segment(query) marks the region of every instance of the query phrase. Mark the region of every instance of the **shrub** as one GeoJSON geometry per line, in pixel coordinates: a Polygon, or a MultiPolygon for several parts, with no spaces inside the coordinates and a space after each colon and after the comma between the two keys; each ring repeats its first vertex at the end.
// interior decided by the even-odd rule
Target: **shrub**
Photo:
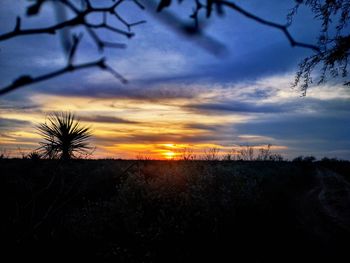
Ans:
{"type": "Polygon", "coordinates": [[[30,153],[25,157],[31,160],[37,160],[41,159],[41,154],[39,152],[35,151],[34,151],[30,153]]]}
{"type": "Polygon", "coordinates": [[[42,145],[39,149],[43,152],[43,155],[51,159],[56,158],[64,159],[65,160],[69,159],[74,158],[76,154],[85,154],[90,148],[88,145],[88,141],[91,136],[91,131],[89,127],[82,126],[78,120],[76,120],[74,115],[70,113],[54,113],[48,117],[48,121],[44,123],[39,125],[37,128],[39,132],[42,136],[44,140],[41,144],[42,145]]]}

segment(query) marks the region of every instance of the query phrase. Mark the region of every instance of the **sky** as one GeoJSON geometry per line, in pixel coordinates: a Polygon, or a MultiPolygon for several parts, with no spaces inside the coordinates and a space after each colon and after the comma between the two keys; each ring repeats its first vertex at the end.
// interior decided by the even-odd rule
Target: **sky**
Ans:
{"type": "MultiPolygon", "coordinates": [[[[350,89],[333,80],[321,85],[312,85],[304,98],[300,89],[291,87],[300,61],[313,52],[309,49],[292,47],[280,31],[256,23],[230,10],[226,10],[225,16],[204,20],[206,38],[221,44],[220,55],[216,55],[204,48],[199,41],[184,37],[149,11],[143,11],[128,0],[120,6],[119,13],[130,23],[142,20],[148,21],[131,29],[136,34],[132,39],[101,30],[97,31],[100,37],[106,41],[126,43],[127,49],[106,49],[103,54],[99,53],[89,35],[81,28],[75,28],[71,32],[83,32],[83,39],[76,55],[76,63],[90,61],[105,56],[109,65],[128,80],[128,84],[123,84],[108,73],[95,69],[73,72],[57,78],[25,87],[0,97],[0,151],[15,156],[35,150],[41,140],[35,128],[40,123],[44,122],[50,113],[60,111],[72,111],[84,125],[89,125],[94,132],[90,143],[95,147],[93,158],[134,158],[141,156],[158,159],[176,158],[185,149],[191,149],[199,155],[210,148],[219,148],[221,155],[244,145],[250,145],[258,148],[271,143],[273,151],[289,159],[301,155],[313,155],[319,158],[326,156],[350,160],[350,89]]],[[[4,87],[21,75],[38,76],[65,66],[66,60],[58,35],[37,35],[20,37],[0,42],[0,87],[4,87]]],[[[56,23],[53,5],[46,4],[38,17],[25,17],[25,10],[30,2],[22,0],[2,0],[0,11],[0,34],[11,31],[19,14],[23,19],[23,27],[29,28],[45,26],[56,23]]],[[[285,23],[288,11],[293,5],[293,1],[261,0],[257,1],[235,1],[241,6],[260,16],[279,23],[285,23]]],[[[306,9],[300,9],[289,31],[296,40],[308,43],[315,43],[320,25],[306,9]]],[[[176,4],[169,10],[182,19],[187,19],[192,9],[189,0],[180,6],[176,4]]],[[[107,1],[94,0],[94,4],[103,6],[107,1]]],[[[93,15],[90,20],[97,23],[102,18],[93,15]]],[[[114,21],[119,28],[123,26],[114,21]]]]}

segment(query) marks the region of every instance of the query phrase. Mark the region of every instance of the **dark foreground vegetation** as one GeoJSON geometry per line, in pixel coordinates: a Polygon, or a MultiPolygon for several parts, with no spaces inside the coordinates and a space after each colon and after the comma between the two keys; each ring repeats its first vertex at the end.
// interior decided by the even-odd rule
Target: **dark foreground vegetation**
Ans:
{"type": "Polygon", "coordinates": [[[56,160],[16,160],[0,159],[1,227],[2,250],[11,257],[40,258],[50,261],[56,259],[74,259],[78,260],[95,259],[101,262],[200,262],[204,260],[215,262],[308,262],[347,262],[350,227],[349,198],[350,163],[325,159],[321,162],[303,161],[290,162],[240,161],[139,161],[105,160],[72,160],[64,162],[56,160]]]}

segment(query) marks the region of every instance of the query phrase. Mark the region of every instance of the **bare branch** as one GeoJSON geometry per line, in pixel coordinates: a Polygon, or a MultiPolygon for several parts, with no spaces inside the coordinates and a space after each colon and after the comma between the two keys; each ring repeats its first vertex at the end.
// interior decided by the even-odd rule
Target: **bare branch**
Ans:
{"type": "Polygon", "coordinates": [[[133,0],[133,1],[140,9],[144,10],[145,8],[146,7],[137,0],[133,0]]]}
{"type": "Polygon", "coordinates": [[[129,38],[135,34],[129,32],[132,27],[146,22],[144,20],[133,23],[129,23],[126,21],[117,13],[116,8],[123,0],[119,1],[115,3],[109,7],[97,8],[92,7],[89,1],[86,2],[87,6],[85,10],[79,11],[73,4],[66,0],[59,0],[75,12],[76,16],[70,19],[52,26],[43,28],[25,29],[21,29],[21,22],[20,18],[17,18],[16,25],[12,31],[0,35],[0,41],[4,41],[13,38],[25,35],[48,34],[55,34],[57,31],[67,27],[83,26],[93,28],[106,28],[111,31],[121,34],[129,38]],[[128,30],[128,32],[118,29],[112,26],[107,24],[106,14],[109,13],[123,23],[128,30]],[[93,25],[87,22],[86,17],[93,13],[98,13],[98,12],[102,13],[104,17],[103,22],[99,25],[93,25]]]}
{"type": "Polygon", "coordinates": [[[107,71],[112,74],[115,78],[119,79],[121,82],[125,84],[128,83],[127,79],[126,79],[120,74],[111,67],[106,64],[103,61],[103,65],[100,65],[101,68],[107,71]]]}
{"type": "Polygon", "coordinates": [[[117,33],[125,36],[129,38],[133,37],[134,35],[134,33],[127,31],[122,30],[115,27],[111,26],[104,22],[99,24],[94,24],[86,23],[85,26],[90,28],[97,29],[106,29],[115,33],[117,33]]]}
{"type": "Polygon", "coordinates": [[[321,52],[320,51],[319,47],[314,45],[295,41],[288,30],[288,24],[284,25],[269,21],[253,14],[240,7],[234,3],[227,1],[221,0],[223,1],[219,1],[221,5],[228,7],[247,17],[248,18],[253,20],[259,23],[270,27],[275,28],[283,32],[286,37],[290,43],[293,47],[297,46],[305,48],[311,49],[317,52],[321,52]]]}
{"type": "Polygon", "coordinates": [[[79,16],[76,17],[71,19],[46,28],[25,29],[21,29],[20,26],[20,18],[17,18],[17,21],[16,26],[13,31],[0,35],[0,41],[2,41],[17,37],[26,35],[47,34],[55,34],[57,30],[58,30],[62,29],[66,27],[76,26],[80,24],[83,20],[83,17],[79,15],[79,16]]]}
{"type": "Polygon", "coordinates": [[[127,80],[125,79],[118,73],[105,63],[105,58],[101,58],[101,59],[91,62],[74,65],[68,65],[61,69],[54,71],[53,72],[36,77],[32,77],[28,75],[23,75],[18,78],[12,83],[4,88],[0,88],[0,96],[25,86],[41,82],[46,80],[51,79],[70,72],[77,71],[84,69],[92,68],[96,67],[109,72],[123,83],[127,83],[127,80]]]}
{"type": "Polygon", "coordinates": [[[101,59],[94,62],[85,63],[76,65],[71,65],[47,74],[42,75],[37,77],[32,77],[28,75],[23,75],[18,78],[11,84],[6,87],[0,89],[0,95],[3,95],[7,93],[25,86],[36,83],[41,82],[45,80],[57,77],[66,73],[78,70],[95,67],[101,67],[101,63],[103,63],[105,59],[101,59]]]}
{"type": "MultiPolygon", "coordinates": [[[[90,0],[85,0],[85,6],[80,11],[70,0],[57,0],[76,15],[72,18],[68,19],[64,21],[48,27],[41,28],[23,29],[21,25],[21,18],[17,17],[15,26],[12,31],[0,35],[0,42],[14,38],[27,35],[50,34],[56,34],[56,32],[65,28],[69,28],[79,26],[83,26],[87,31],[99,50],[102,51],[105,47],[116,48],[125,48],[126,44],[106,41],[102,40],[95,31],[94,29],[105,29],[114,33],[130,38],[135,34],[130,31],[131,27],[139,25],[146,22],[144,20],[133,23],[129,23],[118,14],[116,9],[125,0],[114,1],[110,6],[104,7],[92,7],[90,0]],[[120,21],[127,29],[127,31],[108,24],[107,14],[111,15],[120,21]],[[99,24],[92,24],[87,21],[87,16],[94,13],[102,13],[102,22],[99,24]]],[[[77,49],[82,37],[81,33],[80,35],[74,35],[72,45],[70,48],[67,58],[67,64],[64,68],[36,77],[25,75],[20,76],[9,85],[0,89],[0,95],[2,95],[22,87],[60,76],[69,72],[83,69],[96,67],[109,72],[123,83],[127,83],[127,80],[105,63],[105,58],[86,63],[74,65],[74,59],[77,49]]],[[[29,15],[34,15],[39,13],[41,7],[45,0],[41,0],[30,6],[29,15]]],[[[141,8],[143,6],[137,1],[133,2],[141,8]]]]}
{"type": "Polygon", "coordinates": [[[68,57],[68,65],[72,65],[73,63],[73,62],[77,48],[82,38],[82,34],[78,35],[73,35],[73,43],[70,51],[68,57]]]}

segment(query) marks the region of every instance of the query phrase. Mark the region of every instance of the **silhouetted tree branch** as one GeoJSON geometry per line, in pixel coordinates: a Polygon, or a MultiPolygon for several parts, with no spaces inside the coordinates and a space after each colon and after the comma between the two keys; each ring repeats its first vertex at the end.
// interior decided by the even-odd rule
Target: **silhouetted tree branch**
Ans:
{"type": "MultiPolygon", "coordinates": [[[[315,51],[312,55],[303,60],[296,75],[294,86],[299,86],[305,96],[308,87],[312,82],[312,72],[321,66],[319,83],[326,81],[326,75],[329,74],[333,77],[339,77],[346,78],[348,73],[347,68],[350,45],[350,36],[347,28],[349,19],[350,1],[344,0],[325,1],[321,0],[294,0],[295,6],[287,16],[287,20],[285,24],[276,23],[261,17],[237,5],[234,1],[216,0],[192,0],[194,4],[193,11],[190,17],[194,21],[193,25],[182,21],[173,13],[168,10],[175,1],[169,0],[160,0],[156,1],[148,0],[129,0],[142,10],[146,9],[159,17],[162,22],[167,24],[177,31],[195,40],[197,44],[216,54],[224,47],[220,43],[204,34],[199,17],[202,11],[208,19],[215,13],[219,16],[225,15],[225,10],[231,10],[265,26],[273,28],[282,32],[292,46],[305,48],[315,51]],[[295,40],[288,30],[301,4],[307,6],[315,15],[315,19],[322,20],[322,28],[318,43],[314,45],[295,40]],[[331,21],[338,18],[338,23],[333,27],[331,21]]],[[[83,0],[81,7],[77,6],[73,0],[35,0],[27,9],[27,16],[38,15],[43,5],[49,2],[54,3],[56,8],[60,7],[72,13],[72,17],[64,19],[51,26],[40,28],[31,28],[27,29],[22,26],[21,17],[17,18],[14,28],[9,32],[0,35],[0,42],[21,36],[47,34],[53,35],[64,30],[80,26],[84,28],[99,51],[103,52],[105,48],[126,48],[125,43],[111,42],[101,39],[96,31],[102,29],[129,38],[133,37],[132,27],[145,23],[144,19],[134,22],[127,22],[118,11],[119,6],[128,0],[110,0],[110,4],[103,7],[95,7],[90,0],[83,0]],[[102,14],[101,22],[95,24],[90,22],[87,17],[92,14],[102,14]],[[115,26],[115,20],[120,22],[125,28],[125,30],[115,26]]],[[[24,86],[52,78],[80,69],[96,67],[110,72],[122,82],[127,81],[113,69],[107,65],[104,58],[81,64],[74,64],[73,59],[81,37],[75,36],[73,38],[65,36],[65,43],[69,43],[65,49],[67,53],[67,66],[58,70],[35,78],[27,75],[20,76],[8,86],[0,89],[0,95],[24,86]]],[[[345,81],[344,85],[349,85],[350,81],[345,81]]],[[[176,1],[181,4],[183,0],[176,1]]]]}
{"type": "Polygon", "coordinates": [[[13,83],[6,87],[0,89],[0,96],[14,90],[22,87],[28,85],[44,81],[67,73],[84,69],[92,68],[96,67],[111,73],[115,77],[123,83],[127,83],[127,80],[124,78],[112,68],[106,64],[105,58],[101,58],[95,61],[84,63],[78,64],[74,64],[74,59],[79,43],[82,39],[82,35],[73,35],[73,42],[70,53],[69,53],[67,61],[67,65],[63,68],[37,77],[32,77],[28,75],[24,75],[16,79],[13,83]]]}
{"type": "MultiPolygon", "coordinates": [[[[122,35],[130,39],[134,34],[131,30],[132,27],[145,23],[143,20],[131,23],[128,22],[119,15],[117,11],[117,8],[124,0],[115,1],[108,7],[99,8],[93,7],[89,0],[85,0],[85,7],[80,11],[70,0],[57,0],[56,2],[64,5],[76,15],[72,18],[48,27],[29,29],[22,29],[21,17],[17,17],[15,26],[13,30],[7,33],[0,35],[0,41],[4,41],[9,39],[27,35],[48,34],[54,34],[58,31],[65,28],[80,26],[84,27],[96,45],[99,51],[102,52],[105,47],[114,48],[125,48],[126,44],[105,41],[101,39],[95,31],[102,28],[114,33],[122,35]],[[98,24],[92,24],[87,20],[87,16],[93,13],[103,13],[103,21],[98,24]],[[125,30],[120,29],[110,24],[107,19],[107,14],[111,15],[121,22],[126,28],[125,30]]],[[[0,89],[0,96],[21,87],[46,80],[71,72],[78,70],[96,67],[109,72],[123,83],[128,82],[122,76],[113,69],[107,65],[104,58],[89,62],[80,64],[73,64],[73,59],[75,55],[81,36],[73,36],[71,47],[67,59],[67,64],[64,68],[36,77],[32,77],[28,75],[23,75],[17,78],[9,85],[0,89]]],[[[27,8],[27,16],[37,15],[40,11],[40,9],[45,2],[51,2],[47,0],[38,0],[27,8]]],[[[140,7],[143,8],[137,1],[133,1],[140,7]]]]}
{"type": "MultiPolygon", "coordinates": [[[[299,65],[299,69],[296,75],[294,85],[292,86],[299,86],[304,95],[305,95],[310,84],[312,84],[314,80],[312,73],[318,68],[320,73],[316,77],[318,85],[327,81],[327,77],[346,79],[348,76],[348,67],[350,51],[350,36],[349,32],[350,4],[350,0],[336,0],[332,1],[310,0],[298,0],[295,6],[287,16],[292,20],[299,8],[303,5],[311,9],[315,16],[315,19],[321,20],[322,26],[318,40],[319,52],[304,59],[299,65]]],[[[344,80],[344,85],[350,86],[350,80],[344,80]]]]}
{"type": "MultiPolygon", "coordinates": [[[[200,31],[199,12],[204,11],[207,18],[211,17],[214,10],[221,17],[224,13],[224,8],[233,10],[242,15],[263,25],[280,30],[285,35],[292,47],[301,47],[313,50],[314,54],[304,59],[299,65],[299,69],[296,75],[293,86],[301,89],[302,95],[306,95],[309,85],[313,83],[313,79],[312,74],[318,76],[318,84],[324,83],[328,74],[333,78],[347,78],[348,74],[347,66],[348,66],[348,58],[350,54],[350,36],[349,32],[350,4],[350,0],[334,0],[330,1],[318,0],[294,0],[295,5],[287,15],[287,24],[282,24],[276,23],[258,16],[237,5],[234,1],[216,0],[193,0],[194,4],[193,12],[189,17],[194,20],[194,26],[200,31]],[[316,45],[296,41],[290,33],[288,29],[292,22],[300,6],[303,5],[310,9],[314,15],[315,20],[320,20],[322,24],[319,38],[316,45]]],[[[171,6],[173,0],[160,0],[157,10],[159,12],[171,6]]],[[[344,84],[350,86],[350,81],[345,79],[344,84]]],[[[184,1],[178,0],[179,4],[184,1]]]]}
{"type": "MultiPolygon", "coordinates": [[[[296,47],[297,46],[314,50],[314,51],[319,52],[320,50],[318,46],[296,41],[292,36],[288,30],[288,27],[291,25],[288,23],[284,24],[280,24],[267,20],[256,15],[246,10],[234,3],[229,1],[220,0],[214,1],[207,1],[207,5],[202,4],[199,0],[195,0],[195,7],[193,12],[190,17],[195,20],[195,25],[198,29],[199,23],[198,19],[200,10],[205,9],[206,14],[208,18],[211,16],[212,12],[213,5],[216,4],[217,8],[218,15],[223,15],[223,7],[229,8],[237,12],[246,17],[259,23],[279,30],[285,35],[292,47],[296,47]]],[[[162,10],[165,6],[160,4],[158,10],[162,10]]]]}
{"type": "Polygon", "coordinates": [[[67,73],[84,69],[93,68],[99,68],[108,71],[124,83],[127,83],[127,80],[123,78],[120,74],[107,65],[106,66],[105,58],[101,58],[101,59],[91,62],[73,65],[68,65],[61,69],[36,77],[32,77],[28,75],[23,75],[18,78],[11,84],[1,89],[0,90],[0,95],[2,95],[22,87],[32,84],[41,82],[49,79],[54,78],[67,73]]]}

